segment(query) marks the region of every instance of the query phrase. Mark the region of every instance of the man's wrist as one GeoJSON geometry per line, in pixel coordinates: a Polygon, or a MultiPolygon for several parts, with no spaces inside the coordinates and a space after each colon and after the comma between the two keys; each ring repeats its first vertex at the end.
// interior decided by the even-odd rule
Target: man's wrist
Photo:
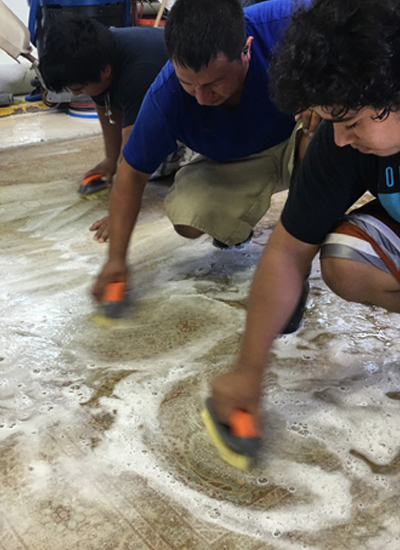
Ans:
{"type": "Polygon", "coordinates": [[[257,381],[261,381],[265,367],[265,364],[259,363],[252,363],[251,361],[247,361],[242,358],[234,366],[234,370],[241,374],[243,374],[250,378],[252,378],[257,381]]]}

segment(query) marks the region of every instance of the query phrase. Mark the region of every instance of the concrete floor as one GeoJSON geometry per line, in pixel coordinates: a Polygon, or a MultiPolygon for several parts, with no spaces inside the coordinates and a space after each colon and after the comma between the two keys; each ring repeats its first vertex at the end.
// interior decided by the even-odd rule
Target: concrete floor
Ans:
{"type": "Polygon", "coordinates": [[[0,550],[149,550],[399,550],[400,542],[399,506],[400,502],[400,316],[377,309],[345,303],[328,291],[320,278],[317,259],[311,277],[311,292],[304,326],[297,334],[276,340],[264,396],[266,442],[261,462],[247,474],[236,470],[220,461],[201,424],[200,413],[210,378],[225,369],[236,352],[245,317],[246,298],[253,271],[282,206],[285,194],[276,195],[272,208],[256,228],[254,240],[243,251],[223,252],[213,248],[208,236],[191,243],[176,235],[163,213],[163,199],[169,187],[166,182],[148,184],[143,210],[130,247],[129,260],[132,267],[132,305],[125,321],[114,327],[98,327],[91,321],[95,308],[89,296],[90,286],[105,257],[106,247],[95,242],[86,228],[106,211],[106,199],[87,202],[75,193],[82,174],[102,158],[102,143],[97,122],[73,120],[64,114],[37,113],[0,119],[0,227],[0,345],[0,550]]]}

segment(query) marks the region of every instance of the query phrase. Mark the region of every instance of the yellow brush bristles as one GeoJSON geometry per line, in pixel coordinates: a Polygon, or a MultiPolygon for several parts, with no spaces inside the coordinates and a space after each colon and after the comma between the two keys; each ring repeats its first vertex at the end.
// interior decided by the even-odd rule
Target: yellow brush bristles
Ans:
{"type": "Polygon", "coordinates": [[[95,314],[91,316],[91,321],[96,325],[102,327],[113,327],[117,326],[121,324],[121,319],[115,318],[111,318],[104,315],[99,314],[95,314]]]}
{"type": "Polygon", "coordinates": [[[233,466],[241,470],[246,470],[249,468],[251,459],[248,457],[236,453],[227,447],[220,436],[207,408],[204,408],[201,414],[204,425],[213,442],[217,448],[220,455],[223,460],[233,466]]]}
{"type": "Polygon", "coordinates": [[[100,198],[110,194],[110,190],[109,188],[96,192],[87,195],[82,193],[79,193],[79,195],[82,199],[89,200],[89,201],[96,200],[100,198]]]}

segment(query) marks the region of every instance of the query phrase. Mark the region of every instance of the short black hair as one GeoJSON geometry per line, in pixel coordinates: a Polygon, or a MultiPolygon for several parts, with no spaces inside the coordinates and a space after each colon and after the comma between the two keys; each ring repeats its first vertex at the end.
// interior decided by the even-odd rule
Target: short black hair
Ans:
{"type": "Polygon", "coordinates": [[[230,61],[239,59],[247,38],[243,8],[238,0],[177,0],[173,6],[168,16],[165,27],[165,38],[168,55],[170,59],[183,67],[192,69],[197,72],[204,68],[220,54],[225,54],[230,61]]]}
{"type": "Polygon", "coordinates": [[[115,40],[111,31],[95,19],[82,16],[60,15],[46,29],[44,37],[43,51],[39,60],[39,69],[48,88],[55,92],[59,92],[73,84],[83,85],[88,83],[99,82],[101,78],[101,72],[109,65],[113,68],[117,62],[117,49],[115,40]]]}
{"type": "Polygon", "coordinates": [[[328,107],[331,115],[340,120],[350,111],[357,111],[364,107],[371,107],[376,110],[378,118],[384,118],[400,108],[400,9],[398,0],[315,0],[309,8],[302,7],[295,12],[285,32],[283,41],[277,47],[269,69],[271,80],[270,86],[272,99],[282,111],[294,114],[315,106],[328,107]]]}

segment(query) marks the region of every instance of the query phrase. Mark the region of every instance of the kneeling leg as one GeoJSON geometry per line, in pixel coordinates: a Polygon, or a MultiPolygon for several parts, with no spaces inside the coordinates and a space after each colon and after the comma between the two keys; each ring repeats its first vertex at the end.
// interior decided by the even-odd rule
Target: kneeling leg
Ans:
{"type": "Polygon", "coordinates": [[[199,237],[205,233],[193,227],[186,225],[174,225],[174,228],[177,233],[182,236],[191,239],[195,239],[199,237]]]}
{"type": "Polygon", "coordinates": [[[323,279],[330,289],[345,300],[359,303],[375,305],[386,309],[393,312],[400,312],[400,283],[393,275],[382,270],[371,264],[356,261],[343,258],[329,257],[321,258],[321,270],[323,279]]]}

